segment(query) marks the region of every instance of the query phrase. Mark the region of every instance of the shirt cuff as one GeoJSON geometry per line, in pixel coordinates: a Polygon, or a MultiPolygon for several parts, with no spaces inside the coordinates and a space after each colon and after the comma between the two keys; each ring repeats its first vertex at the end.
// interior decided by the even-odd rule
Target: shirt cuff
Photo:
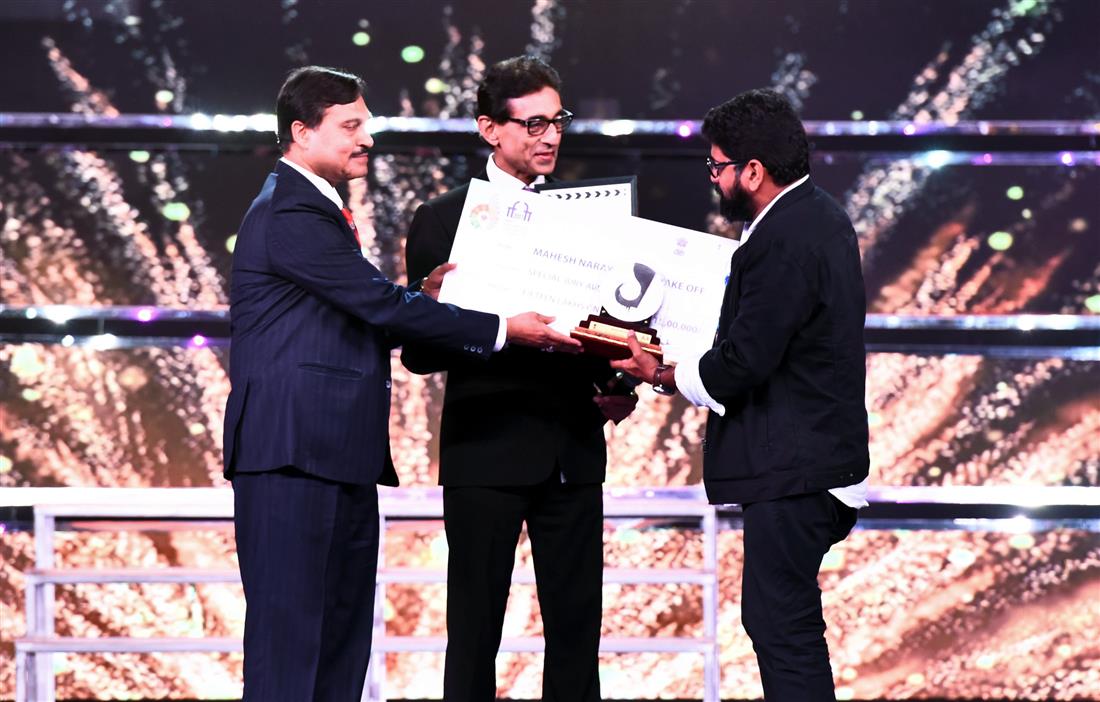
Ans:
{"type": "Polygon", "coordinates": [[[700,375],[699,368],[701,355],[686,359],[676,365],[674,373],[677,390],[690,402],[695,406],[706,407],[720,415],[725,415],[725,406],[713,399],[706,390],[700,375]]]}
{"type": "Polygon", "coordinates": [[[869,478],[865,478],[860,482],[852,485],[830,489],[829,492],[835,497],[847,506],[854,509],[859,509],[868,506],[869,484],[869,478]]]}
{"type": "Polygon", "coordinates": [[[505,345],[507,338],[507,319],[502,316],[498,316],[499,321],[498,330],[495,343],[493,349],[494,353],[500,351],[505,345]]]}

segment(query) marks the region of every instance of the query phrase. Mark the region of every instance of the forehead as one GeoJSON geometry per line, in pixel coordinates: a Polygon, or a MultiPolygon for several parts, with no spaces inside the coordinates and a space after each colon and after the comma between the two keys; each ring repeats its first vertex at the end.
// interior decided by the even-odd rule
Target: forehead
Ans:
{"type": "Polygon", "coordinates": [[[508,101],[509,112],[511,116],[520,119],[527,119],[540,116],[551,118],[557,115],[562,109],[562,103],[559,93],[551,87],[544,87],[538,91],[517,98],[513,98],[508,101]]]}
{"type": "Polygon", "coordinates": [[[338,124],[350,120],[355,120],[366,121],[372,116],[365,104],[364,100],[361,96],[351,103],[329,105],[325,110],[322,119],[322,123],[338,124]]]}

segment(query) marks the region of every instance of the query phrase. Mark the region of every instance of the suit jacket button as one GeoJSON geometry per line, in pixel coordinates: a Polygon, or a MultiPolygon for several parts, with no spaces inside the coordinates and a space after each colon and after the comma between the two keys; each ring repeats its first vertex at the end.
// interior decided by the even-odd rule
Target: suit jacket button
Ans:
{"type": "Polygon", "coordinates": [[[390,380],[386,380],[385,382],[385,386],[387,389],[391,388],[392,384],[392,381],[390,380]]]}
{"type": "Polygon", "coordinates": [[[469,345],[464,344],[463,349],[465,351],[469,351],[470,349],[469,345]]]}

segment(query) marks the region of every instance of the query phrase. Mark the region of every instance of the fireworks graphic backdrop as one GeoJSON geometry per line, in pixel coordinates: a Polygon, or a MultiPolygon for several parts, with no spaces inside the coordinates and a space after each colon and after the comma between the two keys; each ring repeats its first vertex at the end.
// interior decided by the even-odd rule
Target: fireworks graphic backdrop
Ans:
{"type": "MultiPolygon", "coordinates": [[[[564,75],[566,104],[583,118],[699,119],[705,109],[750,86],[775,85],[813,120],[909,120],[915,127],[987,119],[1100,120],[1100,71],[1094,35],[1100,12],[1089,0],[1001,0],[913,7],[853,0],[716,3],[536,0],[513,4],[409,2],[399,8],[268,0],[240,9],[174,0],[66,0],[0,8],[15,60],[0,71],[6,110],[103,114],[266,113],[285,70],[307,62],[341,65],[365,75],[374,114],[470,119],[477,83],[488,63],[524,51],[549,59],[564,75]]],[[[840,698],[914,697],[1096,699],[1100,688],[1100,535],[1071,523],[1014,532],[866,527],[828,555],[821,576],[840,698]]],[[[225,310],[234,230],[274,154],[151,147],[145,144],[8,146],[0,149],[0,305],[135,305],[202,310],[225,310]]],[[[846,205],[860,236],[871,312],[906,315],[1100,313],[1100,167],[1070,158],[1053,165],[961,165],[928,154],[866,154],[815,157],[814,178],[846,205]]],[[[221,416],[228,387],[225,349],[204,345],[119,349],[60,344],[0,345],[0,486],[220,486],[221,416]]],[[[1062,359],[889,354],[867,359],[873,481],[882,485],[1100,485],[1100,363],[1062,359]]],[[[240,588],[226,585],[59,586],[57,632],[64,635],[240,636],[244,621],[240,588]]],[[[469,149],[379,153],[347,194],[368,256],[388,275],[403,280],[403,235],[416,205],[469,178],[484,158],[471,134],[469,149]]],[[[239,696],[239,655],[56,656],[61,698],[239,696]]],[[[703,411],[643,391],[639,408],[625,424],[608,429],[610,485],[679,486],[699,484],[703,411]]],[[[636,152],[589,158],[567,152],[558,171],[572,177],[639,174],[642,215],[723,234],[698,155],[650,160],[636,152]]],[[[236,567],[231,529],[68,533],[57,538],[61,565],[236,567]]],[[[433,485],[442,379],[411,375],[393,360],[393,454],[405,486],[433,485]]],[[[605,636],[699,636],[702,599],[691,585],[605,587],[605,636]]],[[[600,663],[605,692],[616,697],[701,697],[703,665],[696,655],[607,655],[600,663]]],[[[720,536],[722,696],[742,698],[760,695],[752,651],[739,623],[740,534],[731,530],[720,536]]],[[[700,567],[703,552],[696,534],[657,521],[608,524],[606,553],[612,567],[700,567]]],[[[12,640],[22,635],[23,573],[33,562],[32,534],[17,529],[0,535],[0,698],[13,696],[12,640]]],[[[392,634],[443,635],[443,586],[389,586],[384,607],[392,634]]],[[[386,558],[389,565],[441,569],[447,546],[439,524],[412,524],[389,535],[386,558]]],[[[441,654],[389,655],[386,692],[393,698],[440,695],[441,654]]],[[[497,668],[501,693],[525,699],[541,694],[538,656],[503,653],[497,668]]],[[[533,586],[514,587],[504,635],[539,635],[541,627],[533,586]]],[[[522,541],[517,565],[530,565],[529,546],[522,541]]]]}

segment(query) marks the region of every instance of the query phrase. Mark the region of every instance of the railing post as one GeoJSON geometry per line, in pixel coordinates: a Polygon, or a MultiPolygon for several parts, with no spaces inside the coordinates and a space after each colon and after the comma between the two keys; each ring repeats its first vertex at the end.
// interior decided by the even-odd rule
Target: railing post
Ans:
{"type": "MultiPolygon", "coordinates": [[[[53,662],[53,655],[49,653],[31,653],[26,658],[28,686],[31,687],[29,699],[35,702],[55,701],[53,662]]],[[[33,598],[32,612],[28,613],[27,627],[34,637],[51,636],[55,633],[54,626],[54,586],[50,584],[41,584],[31,589],[27,599],[33,598]]],[[[55,516],[35,506],[34,513],[35,564],[37,569],[46,569],[53,568],[55,564],[54,554],[55,516]]]]}
{"type": "Polygon", "coordinates": [[[704,658],[704,702],[720,702],[720,682],[721,674],[717,630],[719,587],[716,508],[709,506],[702,519],[704,556],[704,569],[711,575],[703,589],[704,636],[710,641],[709,651],[704,658]]]}
{"type": "Polygon", "coordinates": [[[378,547],[372,640],[372,651],[363,698],[364,702],[385,702],[384,691],[386,675],[386,652],[377,650],[386,634],[385,613],[386,584],[377,578],[377,573],[382,572],[385,566],[385,538],[387,526],[386,515],[379,505],[378,547]]]}

